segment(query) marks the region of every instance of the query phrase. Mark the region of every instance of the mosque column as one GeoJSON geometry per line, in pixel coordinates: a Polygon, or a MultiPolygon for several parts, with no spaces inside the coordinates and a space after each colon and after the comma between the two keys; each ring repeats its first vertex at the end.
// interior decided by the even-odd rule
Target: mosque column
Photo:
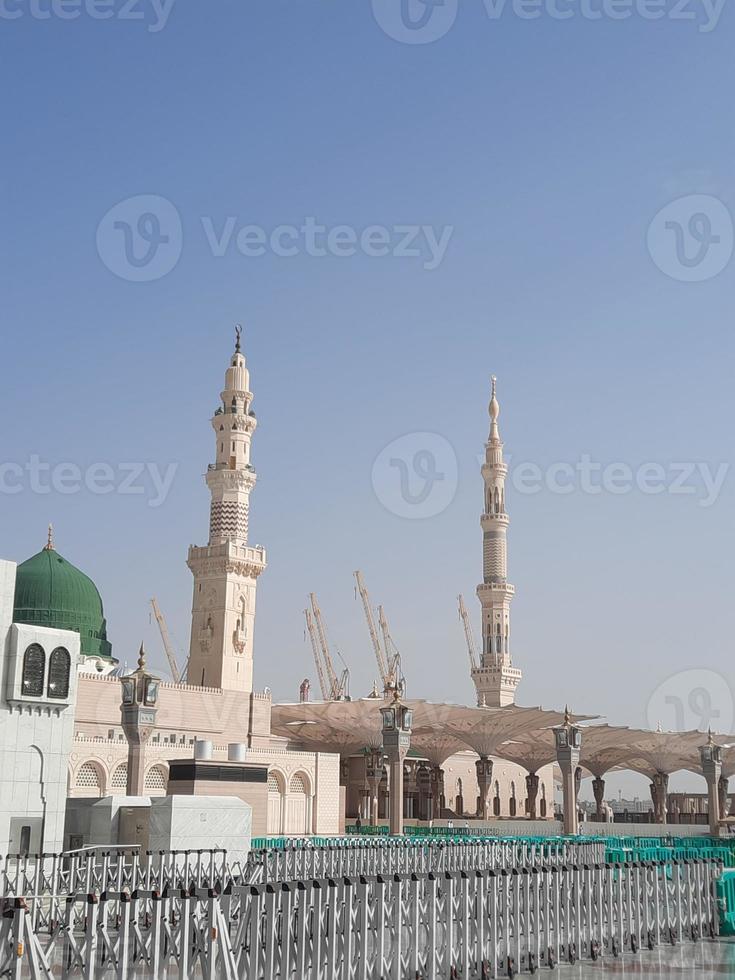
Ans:
{"type": "Polygon", "coordinates": [[[121,721],[128,743],[127,784],[126,791],[128,796],[144,796],[145,774],[145,755],[147,743],[155,727],[160,679],[146,671],[146,654],[141,644],[138,662],[138,669],[133,673],[121,679],[122,692],[121,721]]]}
{"type": "Polygon", "coordinates": [[[410,740],[413,714],[412,710],[401,702],[399,688],[396,686],[393,692],[393,699],[390,704],[381,708],[383,740],[383,750],[388,759],[390,776],[389,799],[390,833],[395,836],[402,835],[404,819],[403,778],[404,760],[410,747],[410,740]]]}
{"type": "Polygon", "coordinates": [[[565,713],[563,725],[554,729],[557,759],[562,775],[563,801],[563,815],[564,833],[568,835],[576,835],[578,831],[577,788],[577,772],[581,747],[581,730],[571,723],[571,715],[567,707],[565,713]]]}
{"type": "Polygon", "coordinates": [[[720,776],[718,784],[720,807],[720,817],[723,819],[729,816],[729,779],[724,776],[720,776]]]}
{"type": "Polygon", "coordinates": [[[431,770],[431,781],[432,795],[434,803],[434,818],[439,818],[446,805],[445,799],[444,776],[443,770],[441,766],[433,766],[431,770]]]}
{"type": "Polygon", "coordinates": [[[379,822],[379,794],[380,784],[384,774],[383,755],[383,749],[372,749],[365,757],[366,774],[369,790],[369,809],[368,816],[370,826],[377,827],[379,822]]]}
{"type": "Polygon", "coordinates": [[[651,796],[654,807],[654,819],[657,824],[666,824],[667,820],[667,803],[669,774],[657,771],[651,779],[651,796]]]}
{"type": "Polygon", "coordinates": [[[525,781],[526,785],[526,794],[528,802],[528,819],[533,820],[537,820],[537,801],[539,786],[539,778],[536,772],[530,772],[526,777],[525,781]]]}
{"type": "Polygon", "coordinates": [[[708,809],[710,833],[714,836],[718,836],[720,829],[721,812],[720,797],[720,784],[722,772],[722,762],[721,747],[715,744],[711,731],[706,745],[700,747],[700,755],[702,772],[707,782],[708,794],[708,809]]]}
{"type": "Polygon", "coordinates": [[[605,788],[605,780],[601,777],[598,776],[593,779],[592,786],[596,807],[596,815],[600,821],[603,819],[604,813],[603,809],[605,788]]]}
{"type": "Polygon", "coordinates": [[[485,755],[481,755],[479,759],[475,762],[479,793],[478,818],[485,821],[490,818],[490,795],[492,791],[493,761],[485,755]]]}

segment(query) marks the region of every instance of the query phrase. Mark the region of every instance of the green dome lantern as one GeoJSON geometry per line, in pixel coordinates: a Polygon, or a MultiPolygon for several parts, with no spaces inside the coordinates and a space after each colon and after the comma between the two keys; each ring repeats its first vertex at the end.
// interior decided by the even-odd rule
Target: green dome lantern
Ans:
{"type": "Polygon", "coordinates": [[[13,622],[51,628],[72,630],[80,635],[82,656],[112,659],[112,647],[108,641],[102,601],[99,592],[91,579],[61,556],[54,548],[50,527],[48,543],[44,549],[17,567],[14,605],[13,622]]]}

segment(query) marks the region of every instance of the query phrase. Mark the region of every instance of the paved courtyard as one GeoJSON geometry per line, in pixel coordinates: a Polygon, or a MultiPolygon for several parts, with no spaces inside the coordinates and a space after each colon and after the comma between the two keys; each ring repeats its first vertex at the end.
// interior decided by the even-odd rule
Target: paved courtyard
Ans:
{"type": "Polygon", "coordinates": [[[704,941],[696,944],[690,943],[673,947],[660,947],[653,951],[643,950],[635,957],[629,954],[619,959],[606,959],[604,963],[594,964],[588,963],[562,967],[558,975],[571,980],[582,980],[586,978],[627,977],[655,978],[668,976],[673,980],[700,980],[704,978],[735,977],[735,940],[704,941]]]}

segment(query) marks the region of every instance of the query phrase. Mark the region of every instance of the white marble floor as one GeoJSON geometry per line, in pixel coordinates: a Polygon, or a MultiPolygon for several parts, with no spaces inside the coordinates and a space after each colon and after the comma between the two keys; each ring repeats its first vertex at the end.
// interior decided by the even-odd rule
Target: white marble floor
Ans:
{"type": "MultiPolygon", "coordinates": [[[[643,950],[635,956],[628,954],[617,959],[607,958],[603,962],[578,964],[573,967],[562,965],[554,972],[562,980],[605,980],[609,977],[654,978],[668,977],[672,980],[703,980],[707,978],[735,978],[735,941],[729,940],[710,941],[706,940],[696,944],[688,943],[674,947],[662,946],[652,951],[643,950]]],[[[542,968],[537,975],[551,973],[542,968]]]]}

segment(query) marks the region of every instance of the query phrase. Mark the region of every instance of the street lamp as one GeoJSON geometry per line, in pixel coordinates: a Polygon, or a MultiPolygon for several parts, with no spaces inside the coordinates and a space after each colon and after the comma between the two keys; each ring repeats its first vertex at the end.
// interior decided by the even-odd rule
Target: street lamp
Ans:
{"type": "Polygon", "coordinates": [[[393,700],[381,708],[382,726],[383,750],[388,759],[390,768],[390,784],[389,788],[390,804],[390,831],[392,835],[401,835],[403,831],[403,763],[409,749],[413,722],[413,710],[401,702],[398,684],[393,689],[393,700]]]}

